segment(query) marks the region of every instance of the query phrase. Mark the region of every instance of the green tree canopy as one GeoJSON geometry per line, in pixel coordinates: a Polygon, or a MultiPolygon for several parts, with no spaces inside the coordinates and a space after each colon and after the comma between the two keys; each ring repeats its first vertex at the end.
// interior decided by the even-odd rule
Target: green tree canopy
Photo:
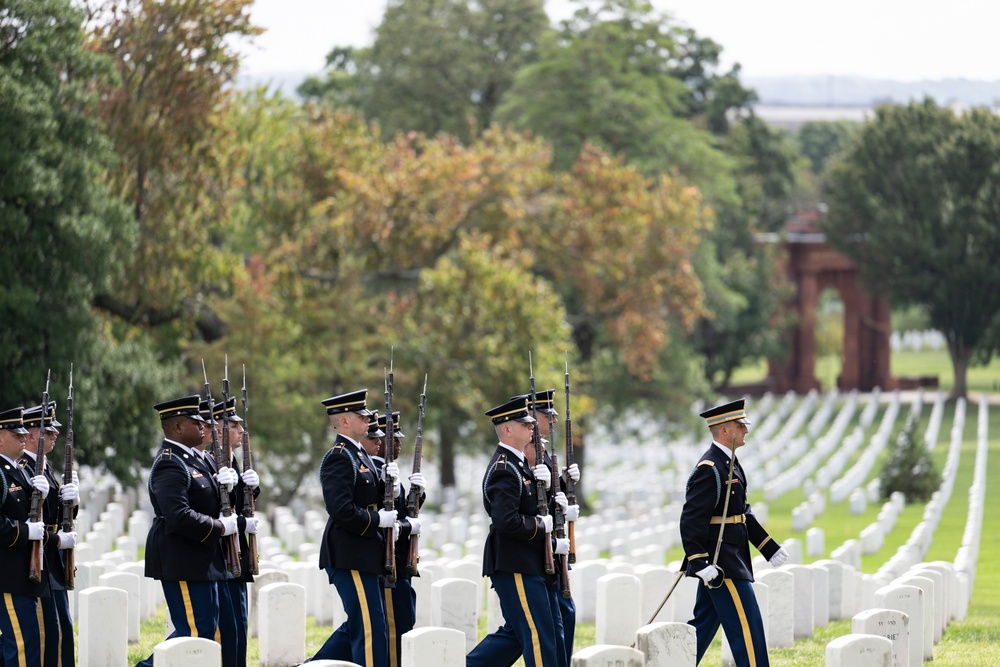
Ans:
{"type": "Polygon", "coordinates": [[[954,396],[966,395],[966,371],[970,362],[987,362],[1000,345],[1000,340],[990,334],[1000,314],[1000,224],[1000,118],[987,109],[975,109],[960,115],[929,100],[902,106],[880,106],[873,120],[866,124],[830,173],[828,194],[830,210],[821,226],[834,246],[856,261],[873,292],[888,296],[899,305],[924,305],[932,326],[944,333],[955,372],[954,396]]]}

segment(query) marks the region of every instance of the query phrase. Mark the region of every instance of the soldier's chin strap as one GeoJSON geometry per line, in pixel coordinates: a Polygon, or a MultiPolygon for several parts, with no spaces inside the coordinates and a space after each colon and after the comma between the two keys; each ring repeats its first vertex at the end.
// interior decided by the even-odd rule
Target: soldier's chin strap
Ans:
{"type": "Polygon", "coordinates": [[[731,438],[729,471],[725,491],[725,497],[718,538],[712,561],[712,565],[716,567],[719,571],[718,577],[705,584],[710,588],[716,588],[721,587],[725,578],[725,571],[717,564],[723,538],[728,512],[728,507],[731,494],[730,490],[732,481],[734,475],[735,459],[735,432],[731,438]]]}

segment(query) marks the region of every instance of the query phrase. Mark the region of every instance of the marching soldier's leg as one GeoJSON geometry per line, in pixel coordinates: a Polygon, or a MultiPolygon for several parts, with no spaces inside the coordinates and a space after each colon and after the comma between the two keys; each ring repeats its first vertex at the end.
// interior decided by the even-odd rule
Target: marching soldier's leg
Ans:
{"type": "Polygon", "coordinates": [[[38,608],[40,616],[40,623],[42,643],[42,663],[44,667],[59,667],[60,657],[61,638],[59,621],[54,597],[40,597],[38,608]]]}
{"type": "Polygon", "coordinates": [[[700,662],[719,629],[720,625],[720,619],[718,614],[709,589],[699,580],[693,619],[687,623],[695,628],[697,649],[696,654],[696,664],[700,662]]]}
{"type": "MultiPolygon", "coordinates": [[[[351,655],[348,659],[364,667],[382,667],[388,664],[388,634],[381,580],[377,575],[351,570],[334,569],[332,577],[347,614],[346,630],[350,637],[351,655]]],[[[328,658],[322,648],[312,659],[328,658]]],[[[343,625],[334,635],[342,634],[343,625]]],[[[332,635],[328,643],[337,638],[332,635]]]]}
{"type": "Polygon", "coordinates": [[[41,631],[38,620],[39,599],[30,597],[3,593],[3,603],[0,607],[0,630],[3,636],[4,657],[6,664],[21,667],[41,667],[41,631]]]}
{"type": "Polygon", "coordinates": [[[512,667],[522,655],[522,648],[520,640],[509,622],[505,622],[498,630],[488,635],[473,648],[466,658],[466,667],[512,667]]]}
{"type": "Polygon", "coordinates": [[[566,665],[571,665],[575,638],[576,610],[575,602],[572,597],[566,598],[560,594],[558,600],[563,626],[564,641],[566,654],[566,665]]]}
{"type": "Polygon", "coordinates": [[[169,638],[181,636],[199,637],[215,640],[218,627],[219,609],[219,600],[216,582],[200,581],[196,582],[174,581],[163,581],[161,582],[171,619],[175,628],[169,638]]]}
{"type": "Polygon", "coordinates": [[[58,618],[60,633],[60,641],[61,667],[71,667],[76,664],[74,638],[74,625],[68,599],[68,592],[64,590],[52,590],[51,594],[54,601],[58,618]]]}
{"type": "Polygon", "coordinates": [[[736,667],[768,667],[769,661],[761,616],[751,582],[747,580],[725,579],[722,587],[710,591],[731,648],[736,667]]]}
{"type": "Polygon", "coordinates": [[[502,610],[505,618],[513,628],[521,644],[522,652],[526,667],[549,667],[557,664],[555,633],[549,595],[543,576],[523,575],[519,573],[497,572],[493,576],[493,583],[500,599],[502,610]]]}
{"type": "Polygon", "coordinates": [[[228,581],[218,581],[219,612],[218,639],[221,647],[222,661],[223,667],[238,667],[239,633],[236,617],[237,612],[235,606],[239,601],[231,599],[231,591],[228,581]]]}

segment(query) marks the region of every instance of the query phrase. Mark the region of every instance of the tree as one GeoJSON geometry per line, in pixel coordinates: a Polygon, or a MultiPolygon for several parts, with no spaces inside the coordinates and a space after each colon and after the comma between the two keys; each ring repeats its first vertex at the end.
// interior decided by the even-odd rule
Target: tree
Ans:
{"type": "Polygon", "coordinates": [[[1000,226],[996,222],[1000,216],[1000,119],[986,109],[974,109],[960,116],[929,99],[904,106],[880,106],[873,120],[864,126],[838,163],[832,167],[828,189],[830,209],[821,227],[832,244],[855,261],[873,293],[890,296],[896,305],[924,305],[932,326],[944,333],[954,369],[955,381],[952,397],[966,396],[966,374],[969,363],[986,363],[1000,347],[1000,339],[990,334],[1000,315],[1000,226]]]}
{"type": "Polygon", "coordinates": [[[74,422],[78,462],[105,468],[126,484],[136,480],[140,461],[148,461],[148,446],[155,438],[155,415],[150,408],[159,392],[174,388],[163,365],[157,362],[142,336],[118,337],[113,324],[90,307],[95,295],[107,290],[131,251],[137,228],[124,203],[112,196],[103,182],[104,174],[115,167],[110,145],[93,117],[96,100],[89,85],[109,67],[106,59],[83,49],[82,12],[65,0],[13,1],[0,10],[0,219],[0,318],[4,323],[0,338],[4,353],[0,368],[0,406],[39,404],[47,371],[53,372],[50,395],[63,410],[71,364],[74,369],[75,407],[74,422]]]}
{"type": "Polygon", "coordinates": [[[812,121],[804,123],[798,131],[797,139],[801,153],[809,159],[812,172],[817,176],[822,173],[828,161],[849,145],[851,140],[860,128],[857,122],[840,120],[842,121],[812,121]]]}
{"type": "Polygon", "coordinates": [[[361,109],[367,119],[378,121],[388,139],[399,132],[417,131],[431,136],[443,132],[468,140],[491,125],[496,107],[519,69],[534,59],[536,43],[549,24],[541,0],[482,0],[473,4],[464,0],[392,0],[388,5],[371,48],[354,50],[335,47],[328,57],[326,80],[309,79],[299,91],[328,101],[351,104],[361,109]]]}
{"type": "Polygon", "coordinates": [[[904,494],[908,503],[927,502],[941,485],[941,473],[937,470],[930,452],[921,444],[916,436],[916,431],[919,421],[912,412],[908,417],[903,428],[896,436],[896,446],[887,459],[879,477],[879,491],[881,499],[888,500],[894,492],[900,492],[904,494]]]}

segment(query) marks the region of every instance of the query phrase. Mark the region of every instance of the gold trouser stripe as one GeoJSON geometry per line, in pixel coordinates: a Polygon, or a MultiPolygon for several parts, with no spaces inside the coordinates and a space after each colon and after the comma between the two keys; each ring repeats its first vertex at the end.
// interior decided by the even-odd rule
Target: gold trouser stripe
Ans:
{"type": "Polygon", "coordinates": [[[365,642],[365,665],[374,665],[373,652],[373,638],[372,627],[366,593],[358,570],[352,570],[351,572],[361,608],[365,642]]]}
{"type": "Polygon", "coordinates": [[[193,610],[193,606],[191,600],[187,582],[185,581],[179,581],[179,586],[185,611],[186,618],[192,637],[199,637],[198,630],[196,625],[193,610]]]}
{"type": "Polygon", "coordinates": [[[540,643],[537,630],[527,601],[523,582],[523,577],[521,573],[514,573],[514,579],[520,603],[528,625],[531,636],[531,641],[533,649],[534,663],[535,667],[543,667],[543,664],[540,649],[540,643]]]}
{"type": "Polygon", "coordinates": [[[725,579],[724,582],[732,597],[735,608],[738,614],[741,626],[748,657],[750,667],[756,667],[756,661],[753,641],[748,623],[741,599],[731,579],[725,579]]]}
{"type": "Polygon", "coordinates": [[[214,637],[214,641],[217,643],[221,644],[221,628],[217,625],[214,637]]]}
{"type": "Polygon", "coordinates": [[[23,635],[20,626],[19,620],[13,605],[12,595],[8,593],[4,593],[4,600],[7,612],[11,622],[14,635],[13,638],[17,647],[18,662],[17,667],[26,667],[26,658],[23,635]]]}
{"type": "Polygon", "coordinates": [[[45,665],[45,622],[42,605],[40,599],[36,599],[36,615],[39,631],[39,639],[40,645],[39,647],[41,664],[45,665]]]}
{"type": "Polygon", "coordinates": [[[392,589],[388,588],[384,588],[384,596],[385,600],[388,634],[389,663],[390,667],[398,667],[398,657],[396,653],[396,632],[392,594],[392,589]]]}

